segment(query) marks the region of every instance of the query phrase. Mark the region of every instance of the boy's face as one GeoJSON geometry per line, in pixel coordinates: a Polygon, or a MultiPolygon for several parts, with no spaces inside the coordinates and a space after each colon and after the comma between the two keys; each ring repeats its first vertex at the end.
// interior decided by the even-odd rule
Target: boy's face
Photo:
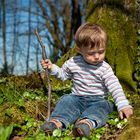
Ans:
{"type": "Polygon", "coordinates": [[[92,49],[91,49],[84,47],[80,47],[82,48],[78,48],[79,53],[81,54],[86,62],[90,64],[96,65],[104,60],[105,56],[105,52],[106,52],[105,48],[99,48],[95,47],[92,49]]]}

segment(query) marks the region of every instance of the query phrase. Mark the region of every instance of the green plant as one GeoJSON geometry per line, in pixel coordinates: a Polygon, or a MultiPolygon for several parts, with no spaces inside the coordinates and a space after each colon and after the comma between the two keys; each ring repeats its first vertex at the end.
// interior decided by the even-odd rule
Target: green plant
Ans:
{"type": "Polygon", "coordinates": [[[8,140],[13,130],[13,124],[10,125],[6,127],[2,126],[0,126],[0,140],[8,140]]]}
{"type": "Polygon", "coordinates": [[[11,102],[12,103],[17,100],[21,98],[21,95],[19,91],[17,91],[16,86],[13,82],[8,81],[8,78],[2,77],[0,77],[0,93],[1,103],[6,102],[11,102]]]}

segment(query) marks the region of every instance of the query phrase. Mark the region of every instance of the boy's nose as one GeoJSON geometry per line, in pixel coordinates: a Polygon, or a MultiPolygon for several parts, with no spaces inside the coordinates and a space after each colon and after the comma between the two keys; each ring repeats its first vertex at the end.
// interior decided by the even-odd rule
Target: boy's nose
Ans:
{"type": "Polygon", "coordinates": [[[95,59],[99,59],[99,54],[97,53],[95,53],[94,56],[95,59]]]}

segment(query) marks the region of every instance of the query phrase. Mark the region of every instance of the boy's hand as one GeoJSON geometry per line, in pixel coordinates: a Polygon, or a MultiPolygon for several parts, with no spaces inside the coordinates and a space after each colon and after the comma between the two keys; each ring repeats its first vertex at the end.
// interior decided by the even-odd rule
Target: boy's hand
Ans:
{"type": "Polygon", "coordinates": [[[119,115],[121,119],[128,118],[132,115],[133,115],[133,109],[129,107],[122,109],[119,113],[119,115]]]}
{"type": "Polygon", "coordinates": [[[40,62],[43,69],[51,69],[52,67],[52,63],[49,59],[43,60],[43,58],[40,62]]]}

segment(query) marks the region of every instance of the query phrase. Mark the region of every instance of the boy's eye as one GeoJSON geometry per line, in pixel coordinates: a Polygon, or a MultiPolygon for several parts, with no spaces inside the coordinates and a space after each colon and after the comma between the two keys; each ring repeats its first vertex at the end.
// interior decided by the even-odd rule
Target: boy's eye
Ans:
{"type": "Polygon", "coordinates": [[[104,50],[100,51],[97,53],[101,54],[104,53],[104,50]]]}
{"type": "Polygon", "coordinates": [[[94,55],[97,54],[95,53],[102,54],[106,51],[104,50],[97,52],[92,52],[87,54],[90,55],[94,55]]]}
{"type": "Polygon", "coordinates": [[[88,53],[88,55],[94,55],[96,53],[91,52],[93,53],[88,53]]]}

